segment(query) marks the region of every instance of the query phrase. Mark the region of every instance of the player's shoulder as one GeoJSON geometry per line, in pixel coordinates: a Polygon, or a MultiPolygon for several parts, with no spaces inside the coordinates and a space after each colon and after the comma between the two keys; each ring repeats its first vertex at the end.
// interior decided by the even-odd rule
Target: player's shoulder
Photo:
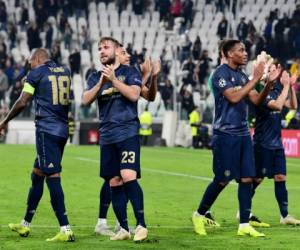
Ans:
{"type": "Polygon", "coordinates": [[[98,81],[100,79],[101,75],[101,71],[95,71],[91,73],[88,78],[88,82],[90,80],[97,80],[98,81]]]}
{"type": "Polygon", "coordinates": [[[226,77],[227,76],[230,74],[230,68],[225,64],[221,64],[223,65],[219,65],[215,70],[212,76],[212,78],[226,77]]]}
{"type": "Polygon", "coordinates": [[[95,85],[100,79],[101,75],[101,71],[95,71],[91,73],[87,79],[87,85],[91,87],[95,85]]]}

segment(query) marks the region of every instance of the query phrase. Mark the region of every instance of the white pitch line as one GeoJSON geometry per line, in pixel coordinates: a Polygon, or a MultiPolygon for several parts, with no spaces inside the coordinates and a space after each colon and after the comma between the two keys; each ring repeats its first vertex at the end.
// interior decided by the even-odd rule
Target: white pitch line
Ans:
{"type": "MultiPolygon", "coordinates": [[[[144,171],[149,172],[162,174],[172,176],[183,177],[200,180],[207,181],[212,181],[213,179],[208,177],[198,176],[187,174],[186,174],[175,172],[160,170],[148,168],[144,168],[143,166],[142,171],[144,171]]],[[[97,160],[81,157],[75,157],[75,159],[83,161],[91,162],[95,163],[99,163],[99,161],[97,160]]],[[[232,182],[230,182],[230,184],[234,185],[238,185],[236,183],[232,182]]]]}
{"type": "MultiPolygon", "coordinates": [[[[176,172],[160,170],[155,169],[147,168],[142,167],[142,171],[150,172],[155,173],[171,176],[182,177],[199,180],[211,182],[213,179],[209,177],[198,176],[187,174],[180,173],[176,172]]],[[[91,162],[99,164],[99,160],[92,159],[83,157],[73,157],[76,159],[82,161],[91,162]]],[[[263,185],[260,189],[262,188],[265,189],[274,189],[274,187],[272,186],[267,186],[263,185]]],[[[289,190],[299,190],[300,188],[300,187],[289,187],[289,190]]],[[[239,184],[233,181],[228,184],[236,186],[239,184]]]]}

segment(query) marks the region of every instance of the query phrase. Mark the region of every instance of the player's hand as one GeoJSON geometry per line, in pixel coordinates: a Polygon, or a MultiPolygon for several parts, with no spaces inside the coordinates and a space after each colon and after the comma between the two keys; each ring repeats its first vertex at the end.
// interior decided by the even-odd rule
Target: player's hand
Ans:
{"type": "Polygon", "coordinates": [[[296,74],[293,74],[290,78],[290,84],[292,87],[296,85],[298,77],[298,76],[297,72],[296,74]]]}
{"type": "Polygon", "coordinates": [[[4,121],[0,122],[0,136],[4,136],[7,129],[7,123],[3,123],[5,122],[4,121]]]}
{"type": "MultiPolygon", "coordinates": [[[[107,80],[111,82],[113,82],[116,78],[114,69],[113,65],[106,65],[108,66],[104,66],[102,70],[102,73],[103,75],[106,79],[107,80]]],[[[104,78],[103,80],[105,80],[104,78]]]]}
{"type": "Polygon", "coordinates": [[[262,61],[260,62],[254,66],[253,73],[253,80],[254,78],[257,82],[258,81],[263,77],[265,66],[266,63],[262,61]]]}
{"type": "Polygon", "coordinates": [[[141,70],[143,75],[150,75],[152,71],[152,64],[150,59],[148,58],[146,58],[144,62],[141,65],[141,70]]]}
{"type": "Polygon", "coordinates": [[[283,71],[282,75],[280,79],[281,84],[284,86],[289,86],[290,84],[290,77],[288,72],[287,71],[283,71]]]}
{"type": "Polygon", "coordinates": [[[161,62],[159,58],[157,61],[152,63],[153,70],[152,75],[155,76],[156,76],[160,73],[161,69],[161,62]]]}
{"type": "Polygon", "coordinates": [[[280,64],[276,67],[273,63],[270,67],[270,69],[269,73],[267,77],[267,82],[273,82],[280,77],[281,71],[282,73],[282,68],[280,64]]]}

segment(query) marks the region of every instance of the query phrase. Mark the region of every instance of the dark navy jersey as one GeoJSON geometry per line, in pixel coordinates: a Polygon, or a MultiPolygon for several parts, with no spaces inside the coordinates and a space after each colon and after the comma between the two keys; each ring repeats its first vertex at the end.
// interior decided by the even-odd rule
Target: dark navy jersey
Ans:
{"type": "Polygon", "coordinates": [[[256,107],[255,109],[256,113],[256,117],[254,137],[254,143],[264,147],[268,149],[278,149],[283,148],[281,137],[281,112],[273,110],[268,107],[268,103],[272,100],[276,100],[282,91],[282,85],[278,82],[277,82],[264,101],[262,105],[256,107]]]}
{"type": "MultiPolygon", "coordinates": [[[[139,126],[139,122],[137,110],[137,102],[132,102],[121,94],[117,89],[113,87],[111,82],[105,82],[100,89],[97,99],[99,108],[100,128],[100,144],[103,145],[119,142],[138,134],[139,126]]],[[[140,73],[133,67],[124,65],[120,65],[115,71],[115,75],[119,80],[128,85],[134,85],[141,86],[142,81],[140,73]]],[[[101,72],[95,72],[88,77],[87,86],[88,90],[94,87],[99,81],[101,76],[101,72]]]]}
{"type": "Polygon", "coordinates": [[[27,90],[31,88],[35,103],[35,121],[37,130],[42,132],[66,138],[68,137],[68,112],[69,106],[70,86],[71,82],[70,75],[70,71],[66,68],[58,65],[52,61],[48,61],[44,64],[31,70],[26,77],[23,91],[28,92],[27,90]]]}
{"type": "Polygon", "coordinates": [[[228,101],[223,94],[224,91],[229,88],[233,88],[237,90],[241,88],[249,81],[247,76],[240,70],[235,70],[231,68],[226,64],[222,64],[215,71],[212,76],[212,86],[213,92],[215,99],[215,115],[213,127],[214,133],[224,133],[232,135],[241,136],[249,135],[249,131],[247,123],[247,107],[246,100],[243,99],[237,103],[233,104],[228,101]]]}

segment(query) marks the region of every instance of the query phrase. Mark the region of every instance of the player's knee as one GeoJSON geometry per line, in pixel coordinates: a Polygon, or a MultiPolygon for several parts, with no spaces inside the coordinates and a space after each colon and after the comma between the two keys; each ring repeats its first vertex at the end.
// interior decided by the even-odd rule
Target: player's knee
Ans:
{"type": "Polygon", "coordinates": [[[123,185],[123,182],[121,177],[120,176],[116,176],[112,178],[109,180],[109,183],[111,187],[119,186],[123,185]]]}
{"type": "Polygon", "coordinates": [[[45,177],[44,175],[39,175],[37,174],[33,171],[31,175],[32,184],[33,186],[41,184],[43,185],[45,177]]]}
{"type": "Polygon", "coordinates": [[[274,178],[275,182],[279,182],[286,181],[286,175],[278,174],[280,175],[275,175],[274,178]]]}
{"type": "Polygon", "coordinates": [[[260,184],[263,180],[263,178],[255,178],[254,181],[256,184],[260,184]]]}
{"type": "Polygon", "coordinates": [[[60,177],[60,173],[54,173],[46,176],[48,177],[46,178],[59,178],[60,177]]]}
{"type": "Polygon", "coordinates": [[[41,170],[37,168],[33,168],[33,169],[32,173],[38,176],[45,177],[45,175],[41,170]]]}
{"type": "Polygon", "coordinates": [[[227,186],[229,182],[218,182],[218,185],[223,188],[227,186]]]}
{"type": "Polygon", "coordinates": [[[245,178],[241,178],[240,182],[243,183],[252,183],[253,182],[253,178],[247,177],[245,178]]]}
{"type": "Polygon", "coordinates": [[[124,183],[134,180],[137,178],[137,174],[136,171],[129,169],[123,169],[125,170],[121,170],[121,176],[124,183]]]}

